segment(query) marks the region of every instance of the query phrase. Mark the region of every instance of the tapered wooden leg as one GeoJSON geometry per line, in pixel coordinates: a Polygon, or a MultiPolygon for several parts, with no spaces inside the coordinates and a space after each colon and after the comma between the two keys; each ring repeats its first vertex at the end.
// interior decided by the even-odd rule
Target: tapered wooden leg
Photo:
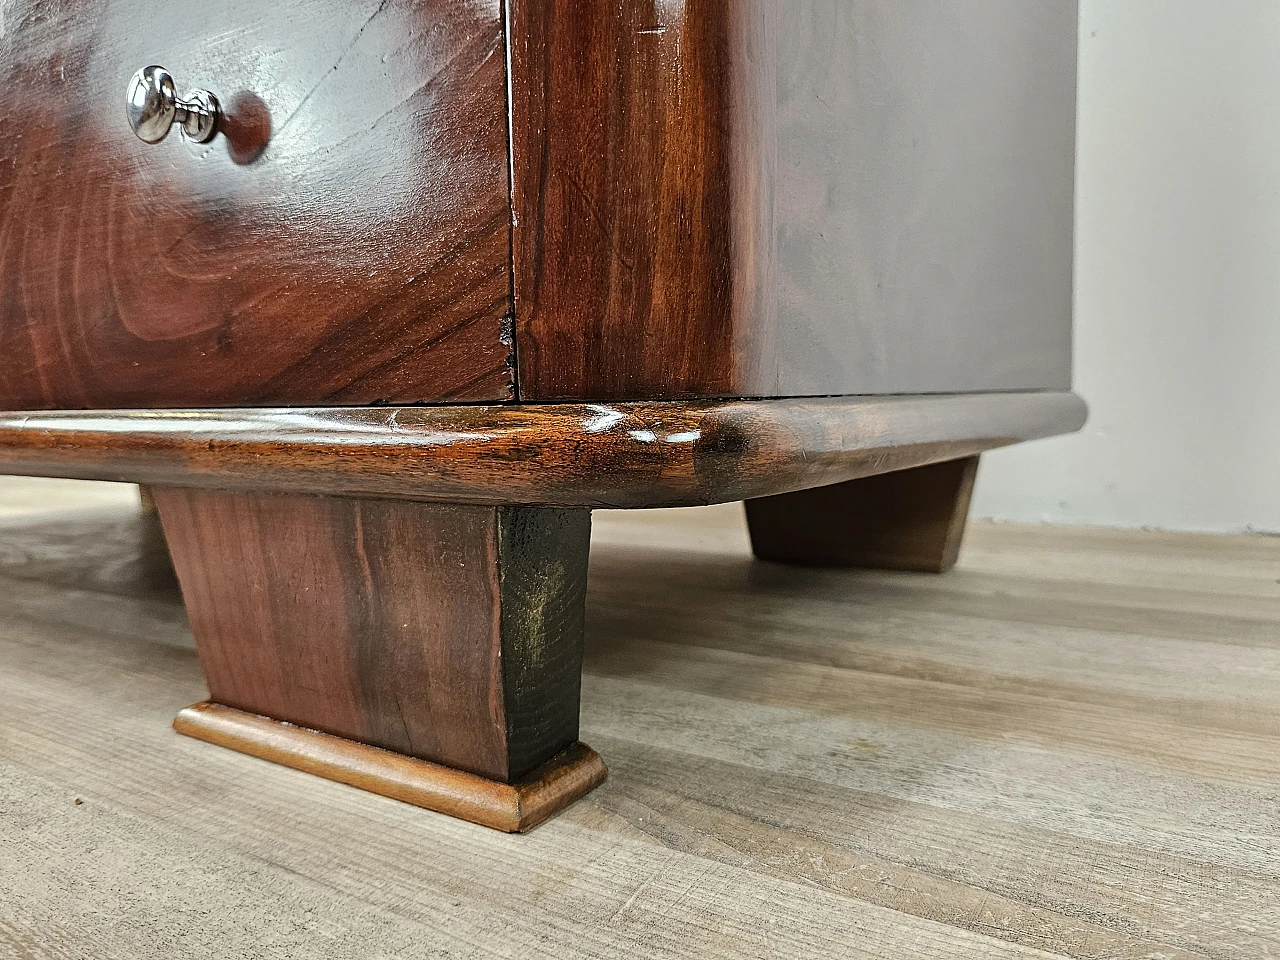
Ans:
{"type": "Polygon", "coordinates": [[[746,510],[753,549],[759,559],[786,563],[942,572],[955,565],[961,543],[978,464],[977,456],[905,470],[877,475],[828,486],[746,501],[746,510]]]}
{"type": "Polygon", "coordinates": [[[228,493],[165,488],[152,490],[168,538],[213,704],[183,712],[176,724],[182,732],[502,829],[523,829],[604,779],[600,758],[577,743],[584,601],[590,519],[589,511],[449,505],[291,495],[228,493]]]}
{"type": "Polygon", "coordinates": [[[147,580],[155,585],[173,585],[176,581],[176,575],[154,499],[148,486],[139,486],[140,511],[139,530],[141,542],[140,558],[147,580]]]}

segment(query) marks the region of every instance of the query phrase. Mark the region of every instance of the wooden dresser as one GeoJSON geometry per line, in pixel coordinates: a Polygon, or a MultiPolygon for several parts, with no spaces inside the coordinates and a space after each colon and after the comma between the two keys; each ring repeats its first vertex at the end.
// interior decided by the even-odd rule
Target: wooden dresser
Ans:
{"type": "Polygon", "coordinates": [[[181,732],[504,830],[526,829],[604,779],[602,760],[576,739],[590,509],[745,501],[755,551],[763,561],[943,570],[955,561],[980,452],[1081,427],[1086,408],[1070,391],[1076,4],[1073,0],[257,0],[8,0],[0,15],[0,410],[0,472],[138,482],[148,487],[172,553],[212,696],[174,721],[181,732]]]}

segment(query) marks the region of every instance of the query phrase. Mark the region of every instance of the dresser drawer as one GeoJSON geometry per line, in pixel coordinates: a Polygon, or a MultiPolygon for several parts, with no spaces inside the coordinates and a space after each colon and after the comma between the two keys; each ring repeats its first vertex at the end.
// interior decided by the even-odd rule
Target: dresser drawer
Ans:
{"type": "Polygon", "coordinates": [[[166,0],[9,0],[0,9],[0,405],[9,409],[500,400],[510,397],[510,231],[504,51],[500,0],[166,0]],[[160,63],[173,74],[180,95],[199,87],[215,93],[225,113],[221,136],[201,146],[173,134],[153,146],[135,139],[124,114],[124,91],[133,72],[160,63]]]}

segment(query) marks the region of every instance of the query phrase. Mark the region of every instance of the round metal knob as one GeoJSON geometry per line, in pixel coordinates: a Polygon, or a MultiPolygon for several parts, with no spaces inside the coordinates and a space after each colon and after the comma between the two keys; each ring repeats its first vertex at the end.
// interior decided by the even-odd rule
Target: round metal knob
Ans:
{"type": "Polygon", "coordinates": [[[142,68],[134,75],[129,84],[126,97],[126,112],[131,128],[138,138],[147,143],[158,143],[166,137],[172,125],[177,124],[185,139],[198,143],[208,142],[216,135],[220,113],[218,99],[206,90],[192,90],[184,100],[176,96],[174,78],[162,67],[153,65],[142,68]]]}

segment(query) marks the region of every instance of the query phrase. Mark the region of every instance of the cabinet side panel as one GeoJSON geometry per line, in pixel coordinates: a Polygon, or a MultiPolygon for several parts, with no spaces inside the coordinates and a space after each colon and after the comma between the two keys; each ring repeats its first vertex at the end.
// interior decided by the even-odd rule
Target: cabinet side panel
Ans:
{"type": "MultiPolygon", "coordinates": [[[[785,394],[950,392],[1066,388],[1070,385],[1077,4],[1067,0],[859,0],[797,4],[778,20],[777,114],[778,391],[785,394]]],[[[748,392],[767,383],[743,384],[748,392]]]]}
{"type": "Polygon", "coordinates": [[[647,0],[585,6],[564,0],[513,0],[511,33],[516,295],[521,397],[533,400],[924,393],[1066,388],[1070,379],[1076,20],[1075,0],[740,0],[691,0],[678,6],[647,0]]]}

